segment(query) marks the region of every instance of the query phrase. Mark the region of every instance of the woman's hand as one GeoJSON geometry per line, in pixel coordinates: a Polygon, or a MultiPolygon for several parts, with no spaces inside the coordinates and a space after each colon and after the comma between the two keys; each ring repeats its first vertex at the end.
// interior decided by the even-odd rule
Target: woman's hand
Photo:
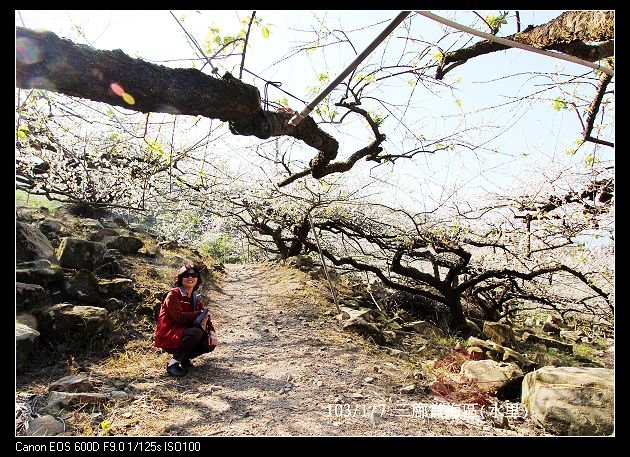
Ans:
{"type": "Polygon", "coordinates": [[[208,337],[208,341],[210,346],[216,346],[218,343],[218,339],[217,335],[214,331],[210,331],[208,337]]]}

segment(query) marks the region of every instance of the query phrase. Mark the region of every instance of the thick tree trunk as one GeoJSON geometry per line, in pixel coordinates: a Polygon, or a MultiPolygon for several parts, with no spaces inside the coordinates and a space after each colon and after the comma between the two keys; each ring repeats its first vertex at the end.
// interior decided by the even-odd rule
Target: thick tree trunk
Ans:
{"type": "Polygon", "coordinates": [[[307,237],[310,230],[310,223],[307,215],[300,225],[294,227],[293,232],[296,237],[291,243],[288,254],[290,256],[295,256],[301,254],[304,247],[304,245],[301,240],[307,237]]]}
{"type": "Polygon", "coordinates": [[[227,74],[222,79],[214,78],[194,69],[173,69],[129,57],[120,50],[104,51],[76,44],[45,31],[39,32],[19,27],[16,31],[16,86],[23,88],[37,88],[58,92],[143,112],[162,112],[174,114],[200,115],[225,121],[249,118],[261,109],[260,94],[256,87],[245,84],[227,74]],[[133,98],[124,97],[113,84],[117,85],[133,98]]]}
{"type": "Polygon", "coordinates": [[[452,333],[461,335],[468,336],[469,330],[463,310],[461,302],[461,296],[458,294],[454,294],[445,297],[446,299],[445,303],[449,309],[448,324],[452,333]]]}
{"type": "Polygon", "coordinates": [[[323,169],[336,157],[339,145],[333,137],[319,128],[312,118],[308,117],[296,127],[289,125],[292,113],[266,111],[261,108],[260,93],[256,87],[242,82],[226,72],[222,79],[209,76],[195,69],[174,69],[131,58],[120,50],[106,51],[76,44],[47,31],[38,31],[16,27],[16,86],[25,89],[35,88],[57,92],[142,112],[158,112],[186,115],[197,115],[229,122],[232,133],[265,139],[274,136],[293,136],[319,151],[312,173],[314,177],[321,177],[323,169]]]}

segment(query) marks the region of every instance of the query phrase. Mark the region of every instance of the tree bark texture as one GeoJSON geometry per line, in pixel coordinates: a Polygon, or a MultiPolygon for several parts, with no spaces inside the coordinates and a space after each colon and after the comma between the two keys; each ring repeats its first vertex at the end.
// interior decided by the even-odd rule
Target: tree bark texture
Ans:
{"type": "MultiPolygon", "coordinates": [[[[557,50],[588,61],[595,61],[614,55],[614,11],[568,11],[549,22],[535,27],[530,26],[523,31],[505,38],[540,49],[557,50]],[[586,44],[588,42],[603,43],[597,47],[586,44]]],[[[464,61],[485,54],[510,48],[509,46],[491,41],[481,41],[469,47],[446,53],[444,57],[442,67],[450,63],[464,61]]]]}
{"type": "Polygon", "coordinates": [[[250,117],[261,109],[260,96],[258,89],[243,83],[227,74],[223,79],[214,78],[194,69],[173,69],[132,58],[119,50],[110,51],[98,50],[63,39],[48,31],[35,31],[19,27],[16,31],[16,85],[21,88],[35,88],[53,91],[114,105],[141,112],[163,112],[173,114],[199,115],[226,121],[250,117]],[[112,84],[116,84],[132,97],[135,103],[131,104],[112,90],[112,84]]]}

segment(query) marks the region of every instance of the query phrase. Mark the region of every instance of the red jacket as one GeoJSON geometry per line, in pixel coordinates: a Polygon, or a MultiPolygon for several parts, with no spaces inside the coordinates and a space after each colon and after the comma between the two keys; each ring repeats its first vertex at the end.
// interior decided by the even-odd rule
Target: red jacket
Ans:
{"type": "MultiPolygon", "coordinates": [[[[187,296],[185,289],[181,287],[174,287],[167,295],[161,306],[156,327],[154,345],[159,348],[166,349],[176,349],[180,346],[182,334],[184,329],[192,327],[197,316],[199,316],[204,308],[200,294],[193,292],[194,300],[187,296]]],[[[214,326],[209,318],[207,330],[215,331],[214,326]]]]}

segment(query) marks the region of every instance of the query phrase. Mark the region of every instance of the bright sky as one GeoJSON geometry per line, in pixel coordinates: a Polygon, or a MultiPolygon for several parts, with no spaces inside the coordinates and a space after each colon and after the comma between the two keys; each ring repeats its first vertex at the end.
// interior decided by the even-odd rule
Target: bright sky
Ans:
{"type": "MultiPolygon", "coordinates": [[[[382,126],[389,139],[385,144],[388,152],[399,153],[413,147],[403,136],[412,134],[434,139],[485,124],[483,130],[471,130],[470,136],[462,136],[466,142],[484,146],[473,151],[464,148],[439,154],[421,156],[412,163],[407,161],[370,170],[374,163],[357,166],[351,171],[358,176],[369,174],[390,180],[394,177],[399,191],[388,194],[403,206],[421,202],[429,207],[448,198],[451,189],[465,186],[470,192],[491,191],[517,183],[524,167],[539,166],[553,168],[554,164],[582,163],[588,147],[573,157],[565,153],[580,135],[582,129],[575,113],[569,110],[552,110],[553,101],[547,93],[540,94],[541,103],[505,103],[538,91],[552,82],[549,74],[559,71],[566,75],[582,75],[591,71],[586,67],[513,48],[473,59],[451,71],[445,81],[453,87],[428,91],[419,85],[414,92],[415,102],[404,118],[407,129],[391,118],[382,126]],[[498,104],[506,104],[498,109],[484,109],[498,104]]],[[[305,101],[310,101],[314,96],[308,93],[318,74],[327,72],[332,80],[356,57],[348,45],[326,48],[324,54],[300,55],[278,62],[297,46],[313,38],[311,31],[320,28],[318,20],[323,20],[327,28],[348,31],[357,53],[361,52],[400,11],[290,11],[264,11],[255,13],[271,31],[266,40],[260,30],[254,31],[247,51],[245,68],[266,79],[282,82],[282,89],[305,101]],[[374,24],[380,24],[361,31],[349,32],[374,24]]],[[[190,67],[189,57],[197,57],[181,28],[168,11],[41,11],[21,10],[16,13],[16,24],[32,28],[44,28],[77,42],[89,44],[100,49],[120,49],[132,56],[174,67],[190,67]]],[[[249,15],[252,11],[172,11],[201,45],[210,27],[218,27],[222,34],[236,34],[240,27],[239,20],[249,15]]],[[[366,130],[352,122],[342,130],[326,125],[321,126],[340,141],[340,158],[344,158],[369,143],[366,130]]],[[[410,22],[415,38],[435,43],[445,27],[417,14],[410,22]]],[[[562,11],[520,11],[522,27],[541,24],[558,16],[562,11]]],[[[400,55],[400,40],[386,48],[382,45],[367,58],[374,62],[400,55]]],[[[404,86],[388,88],[383,97],[392,102],[405,102],[412,90],[404,86]]],[[[431,11],[441,16],[460,19],[467,26],[474,18],[473,12],[431,11]]],[[[597,147],[597,158],[610,160],[614,157],[612,148],[597,147]]],[[[456,36],[459,48],[478,39],[460,32],[456,36]]],[[[264,82],[245,73],[244,81],[256,85],[263,95],[264,82]]],[[[304,107],[298,100],[287,97],[290,107],[299,111],[304,107]]],[[[514,20],[510,20],[502,37],[515,32],[514,20]]],[[[272,88],[268,91],[270,99],[286,96],[272,88]]],[[[498,15],[499,11],[477,11],[481,16],[498,15]]],[[[305,147],[305,158],[312,157],[315,150],[305,147]]],[[[391,36],[403,36],[400,27],[391,36]]],[[[251,143],[251,138],[237,140],[251,143]]],[[[237,74],[238,67],[228,68],[237,74]]]]}

